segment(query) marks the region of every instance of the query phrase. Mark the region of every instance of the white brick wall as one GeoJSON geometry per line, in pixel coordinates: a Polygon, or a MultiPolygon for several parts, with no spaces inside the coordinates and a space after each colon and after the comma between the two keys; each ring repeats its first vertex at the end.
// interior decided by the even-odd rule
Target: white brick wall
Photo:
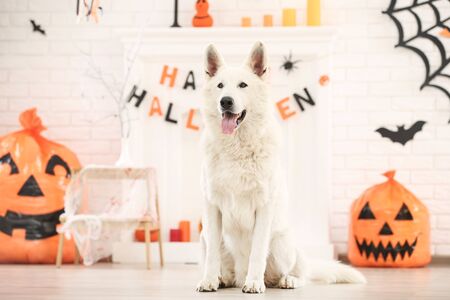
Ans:
{"type": "MultiPolygon", "coordinates": [[[[433,89],[418,90],[424,71],[419,59],[409,52],[394,48],[397,34],[393,23],[380,12],[387,7],[389,0],[323,0],[323,23],[340,29],[340,38],[335,45],[335,59],[333,112],[333,188],[332,239],[340,252],[346,251],[347,213],[351,202],[366,188],[382,180],[378,174],[390,168],[398,168],[397,178],[427,204],[432,214],[432,238],[434,254],[450,256],[450,125],[446,124],[450,116],[449,100],[433,89]],[[382,125],[409,124],[419,118],[429,122],[413,142],[403,147],[380,138],[373,130],[382,125]]],[[[138,0],[101,0],[105,14],[99,25],[91,24],[76,25],[74,16],[75,0],[1,0],[0,5],[0,135],[17,128],[17,114],[26,107],[37,106],[50,129],[46,135],[62,142],[77,151],[83,163],[111,163],[117,158],[119,133],[117,122],[107,116],[113,108],[103,91],[97,91],[94,99],[82,99],[80,93],[80,77],[84,63],[78,49],[93,51],[102,67],[114,71],[121,70],[122,56],[121,46],[114,34],[114,30],[120,27],[137,27],[144,21],[153,26],[169,26],[172,21],[172,1],[138,0]],[[47,38],[32,33],[29,22],[30,17],[34,19],[47,31],[47,38]]],[[[240,25],[240,16],[252,16],[256,25],[261,23],[262,14],[271,12],[275,17],[275,23],[280,23],[281,7],[298,7],[300,23],[305,24],[305,0],[209,0],[216,25],[235,26],[240,25]]],[[[180,24],[190,25],[194,0],[180,0],[180,24]]]]}

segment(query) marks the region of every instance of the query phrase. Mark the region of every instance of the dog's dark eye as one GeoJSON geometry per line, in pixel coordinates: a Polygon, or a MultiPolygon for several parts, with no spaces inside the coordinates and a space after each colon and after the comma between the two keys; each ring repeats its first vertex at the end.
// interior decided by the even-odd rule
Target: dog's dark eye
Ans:
{"type": "Polygon", "coordinates": [[[220,89],[222,89],[224,87],[223,83],[220,83],[216,86],[220,89]]]}
{"type": "Polygon", "coordinates": [[[244,82],[242,82],[239,84],[239,88],[246,88],[248,85],[244,82]]]}

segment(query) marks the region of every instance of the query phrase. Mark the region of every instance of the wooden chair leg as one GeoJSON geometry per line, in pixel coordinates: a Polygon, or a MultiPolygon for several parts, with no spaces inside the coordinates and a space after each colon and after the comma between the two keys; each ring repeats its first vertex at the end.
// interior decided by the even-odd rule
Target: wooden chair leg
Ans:
{"type": "Polygon", "coordinates": [[[145,221],[144,224],[144,231],[145,241],[146,253],[146,257],[147,269],[151,269],[151,261],[150,242],[150,223],[147,221],[145,221]]]}
{"type": "Polygon", "coordinates": [[[74,245],[75,249],[74,264],[77,265],[80,263],[80,254],[78,249],[75,243],[75,247],[74,245]]]}
{"type": "Polygon", "coordinates": [[[159,249],[160,265],[162,268],[164,265],[163,248],[162,241],[161,233],[161,229],[158,229],[158,239],[159,249]]]}
{"type": "Polygon", "coordinates": [[[57,252],[56,263],[56,267],[59,268],[61,267],[62,263],[63,254],[64,238],[64,234],[62,233],[59,234],[59,239],[57,252]]]}

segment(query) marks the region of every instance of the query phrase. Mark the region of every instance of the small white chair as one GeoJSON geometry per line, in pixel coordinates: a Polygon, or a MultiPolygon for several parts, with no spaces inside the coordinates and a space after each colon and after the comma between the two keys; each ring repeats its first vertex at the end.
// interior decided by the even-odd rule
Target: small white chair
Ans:
{"type": "MultiPolygon", "coordinates": [[[[82,224],[84,232],[91,232],[90,224],[97,224],[101,228],[107,226],[115,231],[125,228],[135,228],[136,225],[143,226],[145,234],[145,249],[147,269],[151,269],[150,236],[150,230],[158,232],[158,238],[160,262],[161,268],[164,265],[160,218],[158,197],[155,170],[151,168],[136,168],[105,166],[87,166],[74,174],[65,194],[65,213],[59,217],[62,225],[59,231],[59,241],[57,254],[56,265],[59,269],[62,263],[64,236],[67,232],[74,233],[77,245],[77,238],[77,229],[82,224]],[[85,187],[90,180],[116,181],[114,187],[121,187],[120,180],[127,181],[131,180],[133,185],[137,180],[145,180],[148,198],[144,203],[135,203],[133,197],[133,187],[129,189],[119,197],[109,198],[103,203],[95,203],[96,199],[86,191],[85,187]]],[[[75,255],[75,263],[79,262],[80,251],[77,247],[75,255]]],[[[91,193],[100,195],[101,191],[91,193]]],[[[100,234],[101,229],[95,234],[100,234]]],[[[107,251],[99,255],[105,255],[107,251]]]]}

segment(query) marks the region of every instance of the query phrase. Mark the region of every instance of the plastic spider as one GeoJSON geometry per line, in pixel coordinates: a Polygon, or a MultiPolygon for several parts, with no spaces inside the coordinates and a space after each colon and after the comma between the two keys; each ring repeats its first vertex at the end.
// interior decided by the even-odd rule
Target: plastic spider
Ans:
{"type": "Polygon", "coordinates": [[[280,69],[284,69],[288,74],[293,71],[293,70],[299,68],[295,65],[301,61],[302,60],[297,60],[293,61],[292,58],[292,51],[291,51],[288,56],[283,56],[284,61],[282,65],[281,64],[280,69]]]}

